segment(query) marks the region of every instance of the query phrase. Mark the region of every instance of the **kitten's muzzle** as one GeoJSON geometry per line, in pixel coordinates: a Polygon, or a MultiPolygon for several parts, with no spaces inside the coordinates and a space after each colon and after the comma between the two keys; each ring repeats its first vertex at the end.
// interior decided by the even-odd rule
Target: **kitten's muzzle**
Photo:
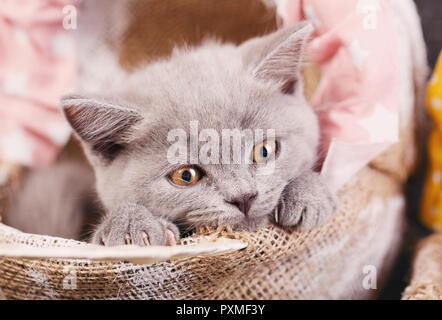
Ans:
{"type": "Polygon", "coordinates": [[[247,194],[243,194],[227,202],[234,205],[242,212],[247,216],[250,209],[253,201],[257,198],[257,193],[249,193],[247,194]]]}

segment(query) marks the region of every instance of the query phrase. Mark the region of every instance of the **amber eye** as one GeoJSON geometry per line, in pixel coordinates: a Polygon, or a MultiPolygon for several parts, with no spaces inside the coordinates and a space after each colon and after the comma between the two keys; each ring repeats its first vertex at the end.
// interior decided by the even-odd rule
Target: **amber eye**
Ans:
{"type": "Polygon", "coordinates": [[[197,169],[193,167],[183,167],[173,172],[171,176],[171,180],[176,184],[182,186],[189,186],[194,184],[200,180],[201,176],[201,174],[198,169],[197,169]]]}
{"type": "Polygon", "coordinates": [[[267,140],[264,141],[254,146],[252,155],[253,157],[253,162],[258,163],[262,163],[267,161],[272,158],[271,157],[275,155],[277,146],[275,141],[267,140]]]}

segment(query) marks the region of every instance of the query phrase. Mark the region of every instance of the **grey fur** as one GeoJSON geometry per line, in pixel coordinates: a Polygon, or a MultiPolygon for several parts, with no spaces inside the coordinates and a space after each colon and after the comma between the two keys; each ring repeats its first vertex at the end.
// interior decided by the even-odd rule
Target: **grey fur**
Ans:
{"type": "Polygon", "coordinates": [[[132,108],[125,107],[120,104],[113,104],[96,99],[84,98],[80,96],[68,96],[63,99],[62,104],[67,119],[78,135],[82,140],[88,144],[93,151],[102,156],[103,159],[112,160],[125,145],[130,142],[129,138],[131,130],[135,124],[141,121],[141,117],[134,107],[132,108]]]}
{"type": "Polygon", "coordinates": [[[317,118],[304,98],[300,72],[305,44],[312,30],[309,24],[301,24],[293,28],[282,30],[267,36],[249,41],[238,47],[232,45],[209,42],[196,49],[176,50],[171,58],[141,68],[131,74],[120,73],[113,86],[106,88],[108,99],[97,98],[97,93],[82,92],[82,98],[69,97],[63,100],[63,111],[82,141],[87,154],[95,169],[97,190],[107,212],[93,238],[94,242],[109,245],[124,244],[129,233],[132,243],[143,245],[142,232],[148,233],[151,244],[168,244],[166,233],[169,228],[178,237],[175,224],[189,228],[204,225],[230,225],[238,229],[255,229],[268,224],[277,207],[279,220],[283,226],[300,225],[304,230],[324,222],[336,209],[336,200],[324,181],[312,169],[316,161],[319,132],[317,118]],[[200,165],[207,175],[197,183],[189,187],[177,187],[170,182],[168,175],[178,166],[168,163],[166,156],[171,143],[166,140],[168,131],[178,128],[188,130],[191,120],[198,120],[200,129],[211,128],[220,133],[222,129],[275,129],[280,150],[273,175],[263,175],[260,167],[252,165],[228,165],[218,164],[200,165]],[[247,216],[229,202],[238,196],[257,193],[247,216]],[[107,148],[101,148],[103,141],[107,145],[115,144],[121,147],[112,157],[106,156],[107,148]]]}
{"type": "Polygon", "coordinates": [[[177,240],[180,236],[178,228],[172,223],[163,218],[154,216],[146,207],[130,203],[126,203],[113,212],[109,212],[107,217],[96,231],[93,237],[92,242],[111,246],[129,244],[146,245],[150,244],[161,245],[165,245],[170,244],[167,235],[168,229],[177,240]],[[126,243],[126,239],[130,239],[130,243],[126,243]],[[146,239],[142,239],[145,235],[146,239]]]}
{"type": "Polygon", "coordinates": [[[22,187],[12,200],[11,205],[5,216],[5,222],[9,225],[25,232],[49,235],[77,239],[82,237],[87,238],[85,232],[85,224],[94,221],[90,211],[97,211],[100,205],[95,202],[94,181],[94,176],[92,171],[86,167],[73,162],[62,162],[50,168],[32,170],[23,183],[22,187]]]}
{"type": "Polygon", "coordinates": [[[308,171],[289,183],[285,188],[283,192],[278,206],[275,211],[275,219],[279,225],[289,227],[296,226],[298,230],[309,230],[327,221],[337,208],[337,199],[335,194],[328,188],[326,183],[317,172],[308,171]]]}

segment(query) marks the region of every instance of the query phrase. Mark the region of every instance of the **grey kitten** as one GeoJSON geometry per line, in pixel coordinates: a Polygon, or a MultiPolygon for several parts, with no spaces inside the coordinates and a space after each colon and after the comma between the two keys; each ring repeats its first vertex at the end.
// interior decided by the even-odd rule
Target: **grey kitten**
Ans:
{"type": "MultiPolygon", "coordinates": [[[[82,142],[86,153],[95,170],[97,192],[107,212],[92,237],[92,242],[112,246],[130,243],[140,245],[159,245],[174,244],[180,237],[177,225],[190,228],[206,225],[229,225],[237,229],[253,230],[274,221],[283,226],[296,226],[303,230],[310,229],[326,221],[336,209],[336,197],[319,174],[311,170],[316,163],[319,137],[318,121],[313,111],[304,98],[301,71],[304,49],[312,31],[310,24],[302,23],[295,27],[278,31],[264,37],[252,39],[239,46],[209,42],[195,49],[176,50],[170,58],[143,67],[114,81],[114,85],[101,95],[83,93],[82,95],[65,97],[62,101],[62,109],[68,121],[82,142]],[[167,155],[174,142],[167,139],[169,133],[179,127],[190,136],[189,123],[197,120],[200,130],[209,128],[219,133],[224,129],[274,129],[277,136],[273,144],[262,140],[251,152],[259,148],[257,156],[275,164],[271,174],[262,174],[263,167],[254,162],[245,164],[200,163],[171,164],[167,155]]],[[[203,148],[203,141],[198,141],[198,149],[203,148]]]]}

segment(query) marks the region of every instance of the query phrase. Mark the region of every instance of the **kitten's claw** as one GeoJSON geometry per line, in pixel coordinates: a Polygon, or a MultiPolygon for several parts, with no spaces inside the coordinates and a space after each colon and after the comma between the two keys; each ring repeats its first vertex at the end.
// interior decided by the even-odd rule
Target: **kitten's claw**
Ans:
{"type": "Polygon", "coordinates": [[[150,246],[149,236],[146,234],[148,233],[142,232],[142,239],[145,245],[146,246],[150,246]]]}
{"type": "Polygon", "coordinates": [[[129,234],[126,234],[125,237],[125,243],[126,245],[130,245],[131,243],[131,238],[129,234]]]}
{"type": "Polygon", "coordinates": [[[180,237],[178,228],[172,223],[162,218],[152,215],[150,211],[144,207],[132,204],[123,206],[118,210],[109,214],[104,220],[95,233],[92,239],[93,243],[109,246],[128,245],[132,244],[141,246],[160,245],[175,245],[177,241],[180,237]]]}
{"type": "Polygon", "coordinates": [[[274,210],[274,219],[277,224],[288,227],[295,226],[300,230],[308,230],[313,228],[326,222],[337,209],[337,198],[320,175],[314,172],[308,172],[287,185],[283,192],[279,203],[274,210]]]}
{"type": "Polygon", "coordinates": [[[170,246],[175,245],[176,245],[176,241],[175,236],[173,232],[171,230],[167,229],[166,232],[166,244],[170,246]]]}
{"type": "Polygon", "coordinates": [[[278,224],[279,224],[279,208],[278,210],[279,205],[277,205],[274,210],[273,214],[274,214],[275,223],[278,224]]]}

